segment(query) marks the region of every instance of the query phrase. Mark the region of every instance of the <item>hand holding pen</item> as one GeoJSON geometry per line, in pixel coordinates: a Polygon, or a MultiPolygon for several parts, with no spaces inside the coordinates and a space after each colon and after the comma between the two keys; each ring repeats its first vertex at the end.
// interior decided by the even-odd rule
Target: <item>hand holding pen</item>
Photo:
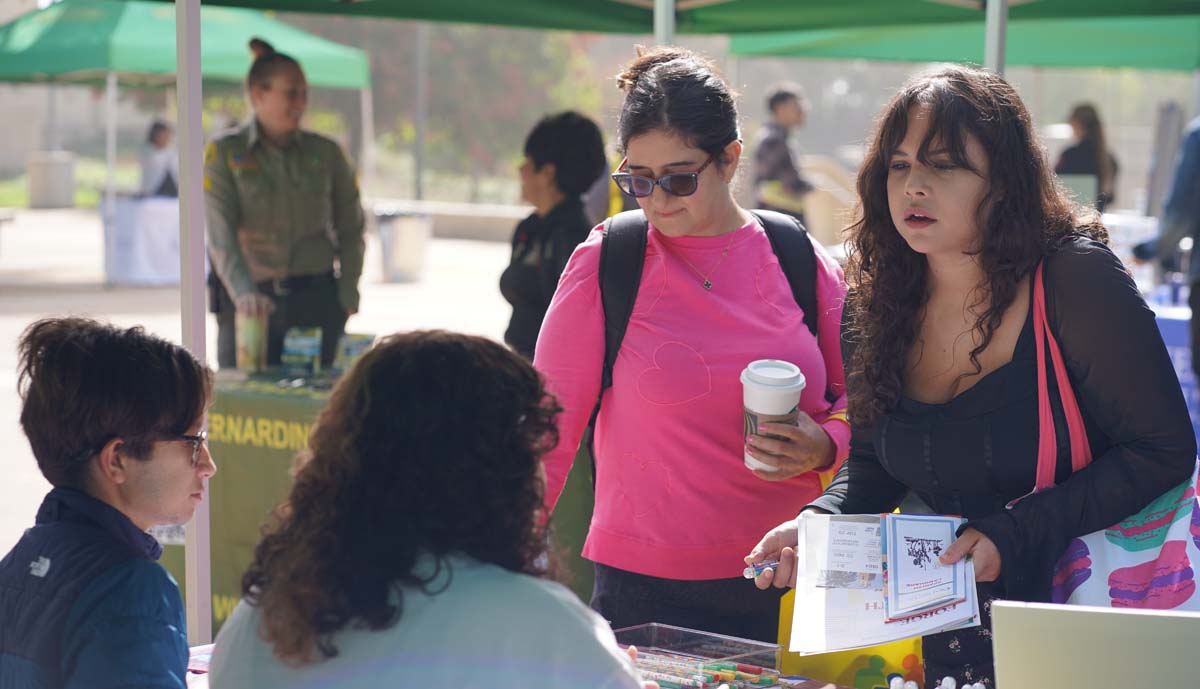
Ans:
{"type": "Polygon", "coordinates": [[[796,578],[796,557],[794,548],[797,544],[797,520],[789,520],[770,530],[744,559],[747,566],[746,571],[752,575],[757,588],[765,590],[773,585],[777,588],[795,587],[796,578]]]}
{"type": "MultiPolygon", "coordinates": [[[[779,588],[794,588],[797,580],[798,564],[795,549],[798,543],[798,519],[793,519],[779,525],[769,531],[744,559],[748,567],[744,573],[747,578],[753,576],[756,587],[764,590],[772,586],[779,588]]],[[[829,514],[825,510],[811,506],[801,510],[825,514],[829,514]]]]}

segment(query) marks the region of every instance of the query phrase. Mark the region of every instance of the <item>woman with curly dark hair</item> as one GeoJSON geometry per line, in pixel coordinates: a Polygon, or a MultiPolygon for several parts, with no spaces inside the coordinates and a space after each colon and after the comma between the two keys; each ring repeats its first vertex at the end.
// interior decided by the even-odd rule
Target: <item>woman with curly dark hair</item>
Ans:
{"type": "Polygon", "coordinates": [[[557,443],[556,402],[544,390],[536,372],[516,354],[486,339],[443,332],[419,332],[389,337],[369,351],[338,385],[317,421],[289,497],[266,530],[243,581],[244,598],[220,632],[213,660],[212,687],[372,687],[387,686],[640,687],[631,662],[616,644],[608,625],[563,587],[547,580],[540,457],[557,443]]]}
{"type": "MultiPolygon", "coordinates": [[[[968,521],[941,560],[948,564],[969,555],[974,560],[984,626],[926,637],[923,646],[927,684],[934,686],[945,676],[992,685],[989,605],[994,598],[1048,601],[1053,566],[1072,538],[1118,523],[1187,478],[1197,449],[1178,381],[1151,312],[1119,260],[1107,249],[1105,228],[1078,215],[1053,179],[1026,109],[1013,88],[1000,77],[978,69],[947,67],[913,80],[886,106],[858,176],[859,217],[850,229],[852,252],[847,274],[851,288],[844,330],[852,434],[850,456],[825,493],[805,509],[845,514],[890,512],[910,490],[937,512],[963,515],[968,521]],[[1067,432],[1057,433],[1057,487],[1027,496],[1009,510],[1006,505],[1030,492],[1037,465],[1039,424],[1037,359],[1033,325],[1031,275],[1042,265],[1049,326],[1060,344],[1082,414],[1094,461],[1073,474],[1067,432]]],[[[794,584],[795,521],[771,530],[747,559],[783,558],[778,571],[759,577],[758,586],[794,584]]],[[[1055,423],[1063,429],[1066,422],[1056,394],[1052,394],[1055,423]]]]}

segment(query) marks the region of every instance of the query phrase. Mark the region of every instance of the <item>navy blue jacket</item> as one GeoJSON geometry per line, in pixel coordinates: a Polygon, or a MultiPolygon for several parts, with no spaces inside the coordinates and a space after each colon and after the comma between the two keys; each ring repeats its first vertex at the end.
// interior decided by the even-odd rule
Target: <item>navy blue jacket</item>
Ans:
{"type": "Polygon", "coordinates": [[[156,561],[163,550],[156,540],[133,524],[122,512],[82,492],[57,487],[47,495],[37,513],[36,522],[0,563],[0,689],[113,689],[117,688],[184,689],[188,651],[182,601],[175,581],[156,561]]]}

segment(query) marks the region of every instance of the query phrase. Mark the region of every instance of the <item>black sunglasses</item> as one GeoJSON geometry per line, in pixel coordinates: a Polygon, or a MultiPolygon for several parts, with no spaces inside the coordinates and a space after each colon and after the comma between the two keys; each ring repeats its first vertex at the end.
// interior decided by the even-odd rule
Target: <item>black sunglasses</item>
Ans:
{"type": "MultiPolygon", "coordinates": [[[[636,198],[645,198],[651,195],[656,185],[661,187],[665,193],[673,196],[682,197],[690,196],[697,191],[699,175],[714,161],[715,156],[711,156],[696,171],[684,173],[675,173],[656,178],[624,172],[618,172],[610,175],[620,190],[627,195],[636,198]]],[[[627,161],[623,161],[618,170],[625,167],[627,161]]]]}

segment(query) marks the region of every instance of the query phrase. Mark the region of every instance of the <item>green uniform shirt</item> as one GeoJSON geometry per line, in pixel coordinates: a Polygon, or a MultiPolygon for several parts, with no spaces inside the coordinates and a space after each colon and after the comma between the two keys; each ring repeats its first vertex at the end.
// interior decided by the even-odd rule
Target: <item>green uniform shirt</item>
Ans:
{"type": "Polygon", "coordinates": [[[270,144],[260,132],[255,119],[220,136],[209,144],[204,155],[204,181],[207,230],[213,269],[234,298],[255,292],[255,282],[326,273],[334,269],[335,257],[340,270],[338,282],[339,300],[347,310],[359,309],[358,281],[362,272],[364,248],[364,217],[355,175],[339,146],[332,140],[307,131],[296,131],[283,149],[270,144]]]}

